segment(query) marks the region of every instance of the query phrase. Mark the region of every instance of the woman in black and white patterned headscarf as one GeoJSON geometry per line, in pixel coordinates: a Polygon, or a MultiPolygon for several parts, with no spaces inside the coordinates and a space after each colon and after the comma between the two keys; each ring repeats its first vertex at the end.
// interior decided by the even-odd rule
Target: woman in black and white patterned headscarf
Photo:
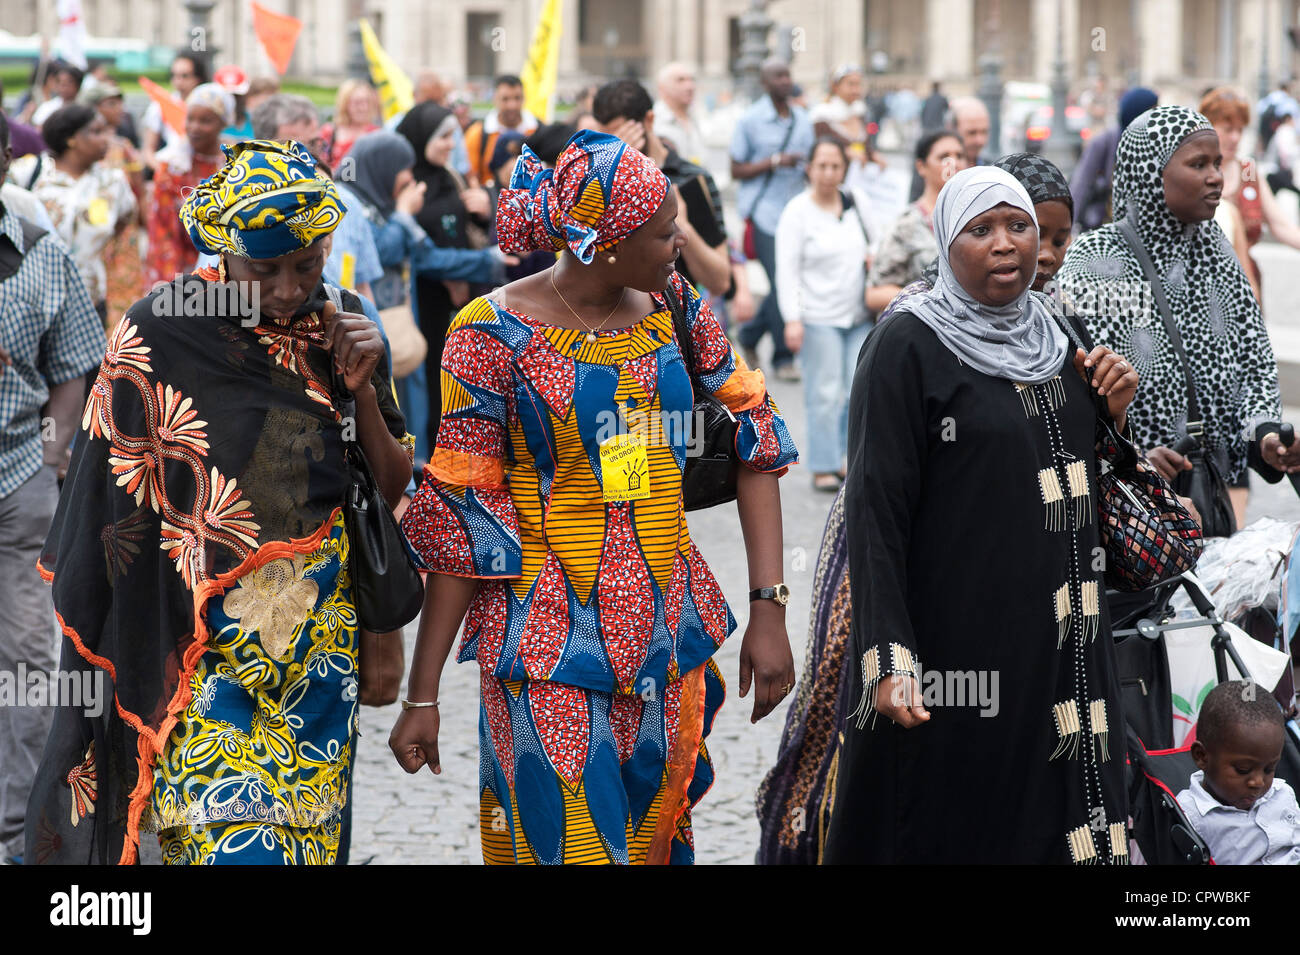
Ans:
{"type": "MultiPolygon", "coordinates": [[[[1114,178],[1114,216],[1130,220],[1150,255],[1184,343],[1204,425],[1204,445],[1230,483],[1243,477],[1248,464],[1270,481],[1280,480],[1282,471],[1300,471],[1300,444],[1288,452],[1276,437],[1281,414],[1277,367],[1256,299],[1228,241],[1213,217],[1223,185],[1217,134],[1203,115],[1182,107],[1168,106],[1151,109],[1133,121],[1120,139],[1114,178]]],[[[1071,246],[1058,278],[1063,295],[1086,322],[1095,340],[1125,355],[1140,373],[1140,386],[1128,414],[1140,447],[1145,448],[1153,465],[1169,480],[1192,464],[1170,447],[1187,434],[1187,398],[1185,374],[1150,292],[1145,290],[1143,269],[1115,222],[1080,236],[1071,246]]]]}

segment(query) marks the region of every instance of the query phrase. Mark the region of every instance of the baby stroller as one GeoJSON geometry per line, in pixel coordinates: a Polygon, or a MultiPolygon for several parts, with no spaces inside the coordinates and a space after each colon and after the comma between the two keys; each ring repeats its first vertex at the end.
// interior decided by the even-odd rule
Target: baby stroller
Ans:
{"type": "MultiPolygon", "coordinates": [[[[1253,640],[1235,624],[1222,620],[1208,591],[1193,574],[1186,574],[1136,594],[1109,593],[1128,746],[1127,781],[1134,840],[1147,864],[1212,864],[1210,850],[1188,822],[1177,801],[1177,794],[1187,787],[1197,767],[1190,752],[1199,705],[1213,685],[1232,679],[1251,679],[1272,690],[1290,670],[1289,655],[1253,640]],[[1188,653],[1207,653],[1213,676],[1199,693],[1176,693],[1171,673],[1185,671],[1188,653]],[[1175,604],[1189,600],[1193,612],[1175,615],[1175,604]],[[1171,671],[1171,652],[1176,660],[1171,671]]],[[[1276,775],[1290,782],[1300,782],[1300,727],[1288,719],[1283,753],[1276,775]]]]}

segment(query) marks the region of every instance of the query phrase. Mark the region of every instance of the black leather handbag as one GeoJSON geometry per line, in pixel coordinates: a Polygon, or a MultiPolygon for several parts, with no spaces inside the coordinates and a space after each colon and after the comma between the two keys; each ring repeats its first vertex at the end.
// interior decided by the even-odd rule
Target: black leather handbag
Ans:
{"type": "Polygon", "coordinates": [[[1200,521],[1205,537],[1229,537],[1237,530],[1236,520],[1225,480],[1203,442],[1204,426],[1191,370],[1179,331],[1153,263],[1131,221],[1126,218],[1116,223],[1118,230],[1125,238],[1142,268],[1155,300],[1168,337],[1183,370],[1186,383],[1187,415],[1187,434],[1171,447],[1193,463],[1193,470],[1180,472],[1172,483],[1175,492],[1192,500],[1200,514],[1200,521]]]}
{"type": "Polygon", "coordinates": [[[676,340],[691,379],[694,394],[682,487],[684,509],[688,511],[708,508],[735,500],[737,496],[736,485],[738,463],[735,451],[735,442],[738,423],[731,411],[700,384],[697,373],[696,358],[684,309],[670,281],[663,294],[672,316],[676,340]]]}
{"type": "MultiPolygon", "coordinates": [[[[348,567],[352,581],[352,592],[360,628],[379,634],[397,630],[419,615],[424,599],[424,585],[407,551],[402,533],[391,510],[379,490],[372,471],[356,437],[354,428],[344,427],[345,460],[350,473],[345,494],[344,517],[349,543],[348,567]]],[[[345,422],[356,422],[356,400],[347,388],[331,357],[333,401],[345,422]]]]}

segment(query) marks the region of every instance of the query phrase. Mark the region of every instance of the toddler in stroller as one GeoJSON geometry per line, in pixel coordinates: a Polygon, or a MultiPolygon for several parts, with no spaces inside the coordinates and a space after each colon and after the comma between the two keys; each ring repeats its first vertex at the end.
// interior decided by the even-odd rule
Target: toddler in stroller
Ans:
{"type": "MultiPolygon", "coordinates": [[[[1198,765],[1193,749],[1202,730],[1201,719],[1207,700],[1231,679],[1243,679],[1269,686],[1276,684],[1290,660],[1286,654],[1253,641],[1243,631],[1220,618],[1209,593],[1195,575],[1187,574],[1135,595],[1109,594],[1122,690],[1128,749],[1128,783],[1133,838],[1130,857],[1151,864],[1204,864],[1211,861],[1212,849],[1187,817],[1175,794],[1189,789],[1198,765]],[[1187,731],[1175,728],[1175,719],[1183,719],[1182,706],[1172,705],[1171,642],[1180,647],[1174,652],[1184,656],[1199,643],[1200,653],[1211,654],[1212,686],[1188,700],[1194,708],[1188,711],[1187,731]],[[1188,600],[1195,610],[1193,619],[1175,618],[1170,606],[1176,597],[1188,600]],[[1125,597],[1136,601],[1125,607],[1125,597]]],[[[1286,780],[1300,778],[1300,753],[1292,722],[1286,727],[1278,771],[1286,780]]],[[[1277,701],[1266,689],[1258,694],[1262,705],[1272,707],[1280,723],[1283,718],[1277,701]]]]}
{"type": "Polygon", "coordinates": [[[1262,864],[1300,865],[1300,812],[1294,791],[1285,781],[1274,776],[1286,742],[1283,717],[1271,694],[1251,681],[1219,683],[1204,699],[1197,725],[1197,738],[1191,745],[1191,754],[1198,768],[1177,800],[1193,829],[1204,840],[1217,864],[1262,864]]]}

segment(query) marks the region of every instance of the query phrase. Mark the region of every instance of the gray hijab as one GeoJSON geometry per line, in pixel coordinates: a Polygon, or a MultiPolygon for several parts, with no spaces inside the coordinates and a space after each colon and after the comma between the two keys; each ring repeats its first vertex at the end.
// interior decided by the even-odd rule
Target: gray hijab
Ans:
{"type": "Polygon", "coordinates": [[[346,163],[351,159],[353,179],[348,183],[355,192],[378,212],[385,220],[394,213],[396,206],[393,190],[397,177],[402,171],[413,167],[417,157],[414,149],[406,138],[394,132],[380,129],[360,136],[335,172],[336,179],[348,180],[346,163]]]}
{"type": "Polygon", "coordinates": [[[1009,173],[993,165],[968,168],[954,175],[940,191],[933,213],[934,232],[939,246],[938,278],[931,290],[910,297],[905,308],[932,328],[944,345],[966,364],[987,375],[1027,384],[1045,383],[1060,372],[1070,348],[1069,340],[1042,299],[1031,294],[1029,286],[1011,303],[998,307],[980,303],[957,283],[949,262],[949,246],[970,220],[1000,204],[1006,203],[1026,211],[1038,232],[1033,203],[1021,184],[1009,173]]]}

